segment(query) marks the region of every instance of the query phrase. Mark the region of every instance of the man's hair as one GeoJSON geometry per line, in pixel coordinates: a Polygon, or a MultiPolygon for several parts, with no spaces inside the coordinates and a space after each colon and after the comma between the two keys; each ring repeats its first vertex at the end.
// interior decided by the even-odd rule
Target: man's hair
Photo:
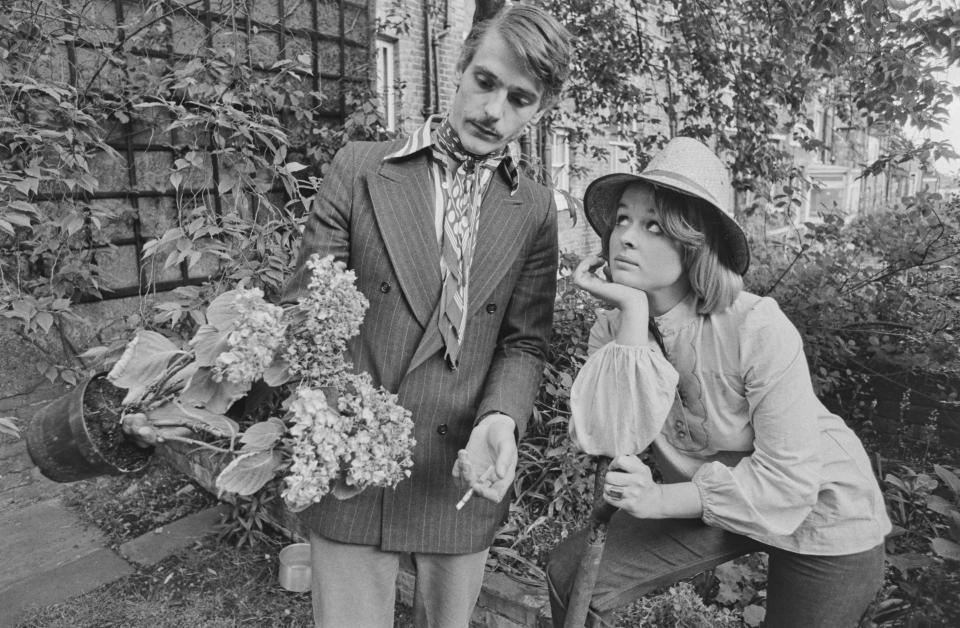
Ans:
{"type": "Polygon", "coordinates": [[[540,109],[547,109],[557,100],[570,72],[572,50],[570,34],[551,14],[538,7],[527,4],[515,3],[504,8],[492,17],[474,25],[464,42],[457,65],[457,70],[462,73],[472,60],[484,36],[493,29],[499,34],[522,65],[522,69],[537,79],[543,88],[540,109]]]}
{"type": "MultiPolygon", "coordinates": [[[[635,182],[628,186],[646,186],[653,191],[655,202],[654,210],[664,234],[680,243],[682,265],[687,270],[688,280],[697,297],[697,310],[701,315],[724,311],[735,301],[743,288],[743,277],[721,260],[721,228],[717,211],[702,200],[645,182],[635,182]]],[[[608,254],[612,228],[604,239],[604,253],[608,254]]]]}

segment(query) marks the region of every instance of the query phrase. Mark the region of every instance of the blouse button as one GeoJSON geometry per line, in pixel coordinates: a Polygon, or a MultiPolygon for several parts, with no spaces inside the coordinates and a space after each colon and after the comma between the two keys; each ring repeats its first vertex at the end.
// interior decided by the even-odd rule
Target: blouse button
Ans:
{"type": "Polygon", "coordinates": [[[439,435],[443,436],[447,434],[448,432],[448,427],[446,424],[442,424],[438,426],[436,430],[439,435]]]}
{"type": "Polygon", "coordinates": [[[497,310],[497,305],[494,303],[488,303],[485,309],[488,314],[494,314],[497,310]]]}
{"type": "Polygon", "coordinates": [[[382,282],[379,287],[379,289],[382,293],[386,293],[390,292],[391,288],[391,285],[387,282],[382,282]]]}

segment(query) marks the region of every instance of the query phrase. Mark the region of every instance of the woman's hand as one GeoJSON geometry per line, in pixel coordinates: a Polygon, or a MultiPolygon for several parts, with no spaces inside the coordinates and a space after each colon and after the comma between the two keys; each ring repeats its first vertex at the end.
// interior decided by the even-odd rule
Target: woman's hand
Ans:
{"type": "Polygon", "coordinates": [[[606,502],[638,518],[661,518],[663,496],[660,484],[654,482],[650,468],[634,455],[624,455],[613,459],[610,464],[605,479],[603,495],[606,502]]]}
{"type": "Polygon", "coordinates": [[[596,270],[604,266],[607,262],[602,256],[595,254],[585,257],[576,268],[572,276],[575,285],[607,303],[625,312],[635,313],[638,319],[646,320],[648,313],[647,296],[643,291],[599,277],[595,274],[596,270]]]}
{"type": "Polygon", "coordinates": [[[649,345],[651,341],[648,326],[649,306],[646,293],[641,290],[598,277],[594,272],[606,263],[604,258],[595,254],[584,258],[573,272],[573,280],[575,285],[620,310],[621,316],[621,324],[615,335],[616,342],[623,345],[649,345]]]}
{"type": "Polygon", "coordinates": [[[703,506],[698,489],[691,481],[672,484],[658,484],[653,481],[651,470],[635,455],[618,456],[610,462],[605,480],[603,493],[605,501],[637,518],[651,519],[674,518],[700,518],[703,514],[703,506]]]}

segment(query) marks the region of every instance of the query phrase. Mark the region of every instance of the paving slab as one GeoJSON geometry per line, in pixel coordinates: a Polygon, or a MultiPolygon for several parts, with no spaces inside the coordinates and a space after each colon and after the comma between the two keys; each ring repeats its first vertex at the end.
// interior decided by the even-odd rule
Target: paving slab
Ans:
{"type": "Polygon", "coordinates": [[[3,558],[0,573],[0,591],[18,582],[24,581],[36,574],[51,571],[65,564],[73,562],[106,546],[106,539],[100,531],[86,526],[57,499],[41,501],[22,508],[7,509],[0,513],[0,554],[3,558]]]}
{"type": "Polygon", "coordinates": [[[0,590],[0,628],[12,628],[29,607],[40,607],[60,602],[74,596],[82,594],[134,573],[134,569],[124,560],[108,549],[100,548],[81,557],[48,570],[39,572],[5,589],[0,590]]]}
{"type": "Polygon", "coordinates": [[[220,522],[229,510],[229,506],[220,503],[220,505],[192,514],[125,543],[118,548],[119,553],[129,561],[145,566],[151,566],[171,555],[189,547],[195,542],[211,532],[216,524],[220,522]]]}
{"type": "Polygon", "coordinates": [[[11,510],[25,507],[38,501],[55,498],[63,493],[69,485],[55,482],[45,478],[29,458],[25,440],[0,442],[0,513],[5,513],[11,510]]]}

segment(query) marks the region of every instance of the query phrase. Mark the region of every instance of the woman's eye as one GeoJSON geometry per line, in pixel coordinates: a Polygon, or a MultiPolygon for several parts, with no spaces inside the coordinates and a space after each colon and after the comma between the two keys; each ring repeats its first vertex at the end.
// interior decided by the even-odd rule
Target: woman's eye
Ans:
{"type": "Polygon", "coordinates": [[[658,222],[654,221],[647,222],[647,230],[653,233],[658,234],[662,234],[663,230],[661,226],[658,222]]]}
{"type": "Polygon", "coordinates": [[[615,223],[616,225],[621,226],[625,224],[629,221],[629,217],[627,215],[623,214],[619,214],[616,216],[615,223]]]}

